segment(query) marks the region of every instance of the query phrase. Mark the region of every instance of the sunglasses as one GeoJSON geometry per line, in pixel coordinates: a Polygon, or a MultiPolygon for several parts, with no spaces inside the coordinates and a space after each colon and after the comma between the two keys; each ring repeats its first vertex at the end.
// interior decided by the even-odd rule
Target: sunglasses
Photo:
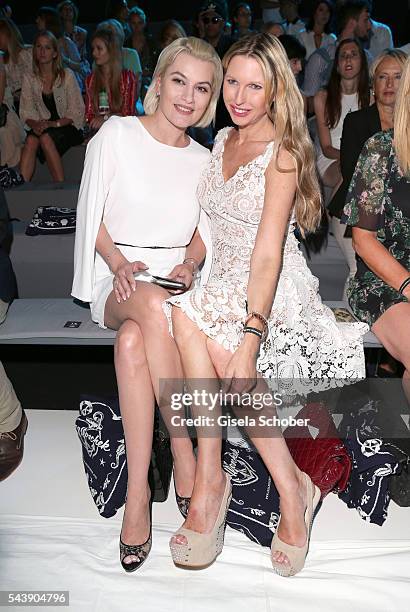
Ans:
{"type": "Polygon", "coordinates": [[[216,24],[224,20],[220,17],[214,16],[216,17],[203,17],[202,20],[205,25],[207,25],[211,23],[214,24],[216,24]]]}

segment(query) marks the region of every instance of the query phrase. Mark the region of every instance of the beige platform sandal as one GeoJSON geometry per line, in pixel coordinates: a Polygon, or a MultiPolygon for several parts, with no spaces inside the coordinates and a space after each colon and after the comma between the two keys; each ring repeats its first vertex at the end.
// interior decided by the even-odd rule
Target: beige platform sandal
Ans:
{"type": "Polygon", "coordinates": [[[213,530],[209,533],[202,534],[182,527],[173,536],[181,535],[185,536],[187,540],[187,544],[180,544],[170,541],[170,548],[173,561],[176,566],[190,569],[199,569],[207,567],[213,563],[222,550],[224,541],[224,536],[226,524],[226,517],[232,494],[232,488],[229,474],[224,473],[226,478],[226,483],[224,492],[216,521],[213,530]]]}
{"type": "Polygon", "coordinates": [[[306,527],[306,543],[301,547],[285,543],[278,536],[279,523],[276,531],[272,540],[271,549],[271,556],[275,552],[280,552],[286,555],[290,563],[286,564],[279,563],[272,558],[272,565],[275,572],[279,575],[287,577],[293,576],[302,570],[304,566],[309,547],[311,529],[315,510],[320,501],[321,495],[320,489],[315,485],[307,474],[303,472],[306,481],[307,499],[307,506],[305,510],[304,519],[306,527]]]}

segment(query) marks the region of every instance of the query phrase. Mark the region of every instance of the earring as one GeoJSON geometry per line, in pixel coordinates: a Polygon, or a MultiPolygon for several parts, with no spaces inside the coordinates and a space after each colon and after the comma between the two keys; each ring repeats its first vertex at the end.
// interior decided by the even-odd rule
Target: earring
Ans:
{"type": "Polygon", "coordinates": [[[156,97],[159,98],[160,96],[160,92],[156,92],[156,97]]]}

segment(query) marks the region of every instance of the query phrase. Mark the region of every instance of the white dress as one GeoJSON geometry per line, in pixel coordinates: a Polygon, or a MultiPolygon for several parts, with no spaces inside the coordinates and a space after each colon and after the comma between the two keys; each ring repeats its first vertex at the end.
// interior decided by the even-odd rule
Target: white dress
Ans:
{"type": "MultiPolygon", "coordinates": [[[[307,61],[310,57],[316,50],[315,38],[314,37],[315,35],[313,30],[305,31],[307,30],[297,33],[297,37],[306,49],[306,55],[305,60],[307,61]]],[[[332,33],[330,34],[322,33],[321,39],[321,43],[319,48],[332,46],[336,46],[336,36],[332,33]]]]}
{"type": "MultiPolygon", "coordinates": [[[[334,148],[340,150],[344,119],[348,113],[358,110],[358,96],[357,92],[352,94],[342,94],[341,101],[341,113],[340,118],[337,124],[334,128],[330,129],[331,143],[334,148]]],[[[321,148],[318,135],[315,144],[317,151],[317,167],[320,178],[323,178],[326,170],[336,160],[325,156],[321,148]]]]}
{"type": "MultiPolygon", "coordinates": [[[[105,303],[112,289],[113,275],[104,260],[95,250],[96,237],[102,220],[112,238],[128,261],[141,261],[148,265],[150,273],[165,276],[185,258],[185,251],[200,220],[200,208],[196,194],[199,178],[209,158],[209,151],[191,139],[188,146],[181,148],[166,145],[153,138],[138,118],[130,117],[111,117],[88,144],[77,209],[77,226],[75,242],[73,296],[90,304],[92,319],[104,328],[104,313],[105,303]]],[[[206,235],[206,218],[203,214],[199,227],[201,235],[205,243],[209,242],[206,235]]]]}
{"type": "MultiPolygon", "coordinates": [[[[185,314],[209,337],[215,340],[228,350],[234,353],[242,339],[243,321],[246,315],[247,289],[251,257],[264,204],[265,186],[264,174],[273,153],[273,142],[268,144],[264,153],[239,168],[235,175],[225,182],[222,171],[222,161],[225,141],[232,127],[219,131],[210,161],[199,182],[198,193],[200,204],[209,216],[212,242],[212,260],[209,278],[204,285],[184,294],[170,298],[164,308],[169,316],[171,304],[181,307],[185,314]]],[[[337,323],[331,310],[323,304],[318,293],[318,279],[311,274],[294,233],[294,223],[290,220],[283,251],[283,264],[269,320],[269,336],[261,346],[256,369],[267,379],[293,381],[294,387],[289,392],[307,392],[341,385],[348,380],[353,381],[366,375],[362,337],[368,330],[368,325],[361,323],[337,323]]]]}

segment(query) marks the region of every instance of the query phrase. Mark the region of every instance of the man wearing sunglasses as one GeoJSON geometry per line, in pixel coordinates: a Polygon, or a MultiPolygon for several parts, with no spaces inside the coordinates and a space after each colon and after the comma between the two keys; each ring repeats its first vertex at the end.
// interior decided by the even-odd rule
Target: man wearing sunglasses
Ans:
{"type": "Polygon", "coordinates": [[[214,47],[221,59],[226,52],[235,41],[223,31],[228,17],[228,10],[225,0],[210,0],[201,7],[198,17],[199,32],[203,33],[202,37],[214,47]]]}

